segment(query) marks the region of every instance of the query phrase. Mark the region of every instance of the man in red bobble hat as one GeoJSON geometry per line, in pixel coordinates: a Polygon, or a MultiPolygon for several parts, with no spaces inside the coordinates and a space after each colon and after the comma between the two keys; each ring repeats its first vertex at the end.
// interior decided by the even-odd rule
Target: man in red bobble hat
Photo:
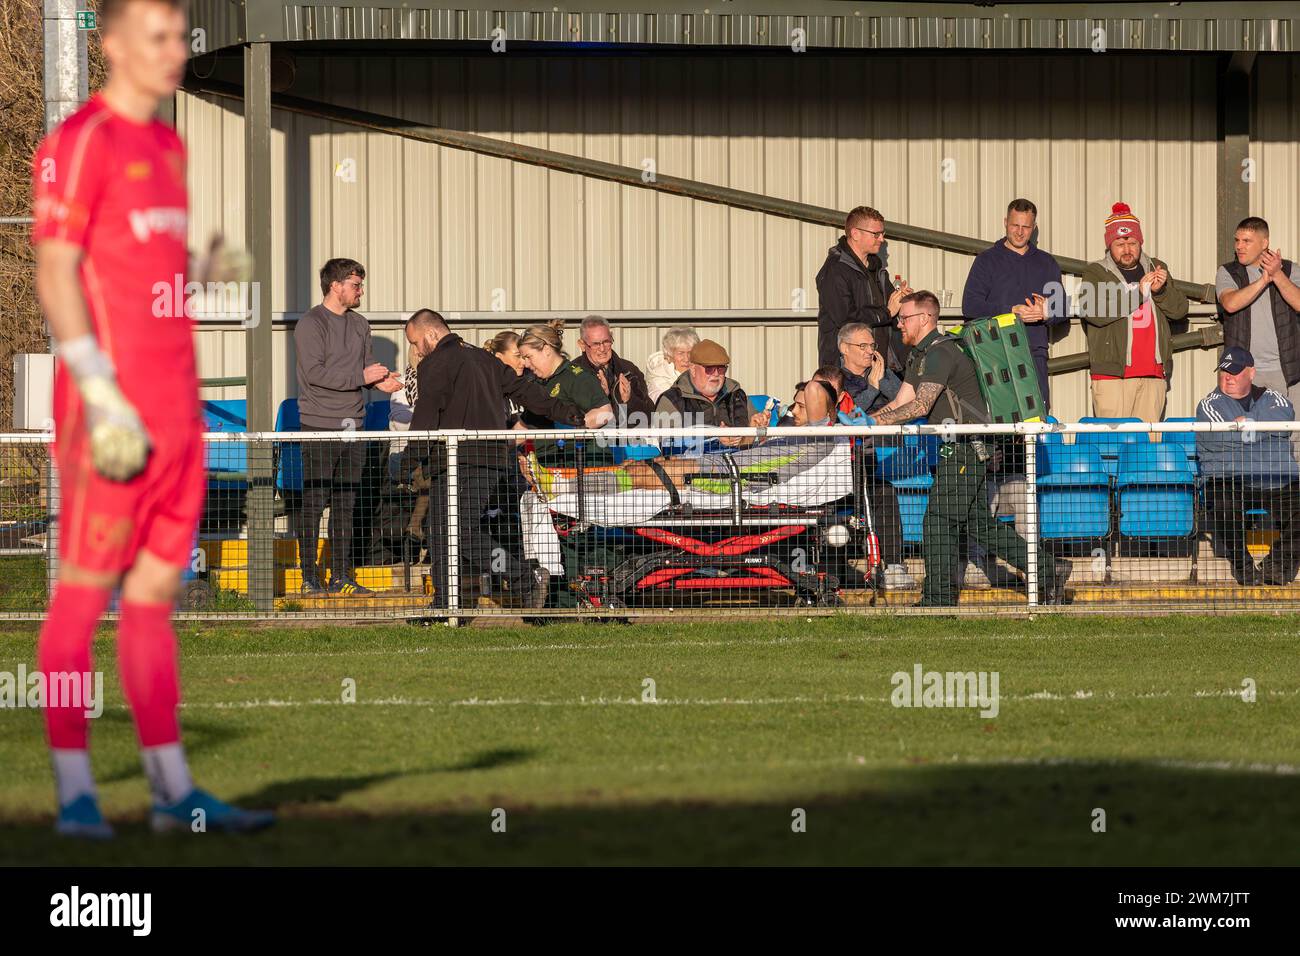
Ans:
{"type": "Polygon", "coordinates": [[[1175,287],[1166,264],[1144,252],[1141,223],[1127,204],[1117,201],[1105,223],[1106,256],[1086,267],[1079,290],[1078,309],[1087,336],[1091,370],[1091,388],[1094,416],[1109,418],[1134,417],[1153,423],[1162,420],[1172,362],[1170,321],[1186,317],[1189,300],[1175,287]]]}

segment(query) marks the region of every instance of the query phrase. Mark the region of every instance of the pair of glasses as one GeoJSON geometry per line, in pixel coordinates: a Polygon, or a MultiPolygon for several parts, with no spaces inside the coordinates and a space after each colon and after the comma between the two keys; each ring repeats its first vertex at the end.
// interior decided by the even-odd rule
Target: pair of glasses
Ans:
{"type": "Polygon", "coordinates": [[[875,345],[874,341],[858,343],[844,343],[847,345],[864,352],[870,349],[874,349],[875,345]]]}
{"type": "Polygon", "coordinates": [[[729,367],[726,365],[706,365],[702,367],[706,373],[712,375],[724,375],[729,367]]]}
{"type": "Polygon", "coordinates": [[[586,342],[588,348],[603,348],[612,346],[612,339],[595,342],[586,342]]]}
{"type": "Polygon", "coordinates": [[[854,227],[855,231],[862,232],[878,238],[882,238],[886,235],[884,230],[879,230],[879,231],[867,229],[863,227],[854,227]]]}
{"type": "Polygon", "coordinates": [[[901,323],[907,320],[924,316],[928,313],[922,312],[917,312],[906,315],[900,314],[897,318],[897,323],[901,323]]]}

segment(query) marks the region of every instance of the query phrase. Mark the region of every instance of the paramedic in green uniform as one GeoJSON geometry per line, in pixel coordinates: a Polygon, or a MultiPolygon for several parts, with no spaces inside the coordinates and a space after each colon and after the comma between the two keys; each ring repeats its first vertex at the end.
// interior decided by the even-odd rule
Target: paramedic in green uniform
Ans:
{"type": "MultiPolygon", "coordinates": [[[[520,359],[525,369],[558,397],[562,396],[585,412],[609,405],[609,399],[596,376],[575,362],[569,361],[563,350],[563,320],[553,320],[547,323],[529,326],[521,337],[518,346],[520,359]]],[[[551,427],[551,423],[528,413],[531,428],[551,427]]]]}
{"type": "MultiPolygon", "coordinates": [[[[548,323],[528,326],[519,343],[520,356],[527,373],[532,374],[552,398],[562,398],[575,405],[585,414],[605,411],[612,420],[614,413],[609,398],[596,375],[569,359],[563,350],[563,320],[554,320],[548,323]]],[[[571,608],[578,605],[571,586],[591,568],[603,567],[611,570],[621,559],[621,550],[607,545],[594,529],[574,528],[560,538],[560,550],[567,580],[563,583],[555,582],[548,606],[571,608]]],[[[577,457],[574,442],[535,441],[535,451],[539,464],[552,467],[576,467],[577,457]]],[[[612,448],[607,443],[589,440],[583,443],[584,468],[613,464],[612,448]]],[[[553,423],[525,410],[520,422],[526,427],[538,429],[551,428],[553,423]]]]}
{"type": "MultiPolygon", "coordinates": [[[[943,443],[923,523],[925,575],[919,607],[954,607],[958,601],[957,571],[962,533],[1023,572],[1027,570],[1027,544],[1010,526],[997,521],[991,514],[987,494],[987,452],[979,436],[960,434],[943,443]]],[[[905,344],[912,347],[903,385],[895,399],[868,419],[868,424],[901,424],[924,416],[927,424],[989,422],[988,407],[980,394],[976,366],[953,337],[938,330],[939,302],[932,292],[920,290],[903,298],[897,321],[905,344]]],[[[1066,560],[1052,560],[1039,543],[1038,564],[1041,603],[1061,604],[1066,580],[1073,566],[1066,560]]]]}

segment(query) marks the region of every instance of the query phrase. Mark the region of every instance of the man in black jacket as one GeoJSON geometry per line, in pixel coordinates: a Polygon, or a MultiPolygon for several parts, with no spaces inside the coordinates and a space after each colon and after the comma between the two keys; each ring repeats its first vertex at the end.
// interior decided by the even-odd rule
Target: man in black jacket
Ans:
{"type": "Polygon", "coordinates": [[[863,323],[870,328],[889,369],[900,372],[905,366],[908,351],[894,323],[902,297],[913,292],[904,281],[895,289],[879,256],[885,235],[883,215],[872,207],[858,206],[846,218],[844,235],[828,252],[828,256],[816,278],[819,301],[818,326],[818,364],[838,364],[840,357],[837,336],[841,328],[848,323],[863,323]]]}
{"type": "MultiPolygon", "coordinates": [[[[411,431],[454,429],[507,429],[504,396],[553,421],[578,427],[599,427],[603,420],[586,421],[576,406],[548,394],[533,378],[516,375],[513,370],[483,349],[470,345],[450,331],[440,314],[423,308],[406,321],[406,338],[420,356],[416,402],[411,421],[411,431]]],[[[503,495],[510,487],[510,469],[514,467],[513,442],[501,439],[484,441],[459,441],[457,451],[457,504],[461,582],[475,582],[487,593],[500,575],[512,606],[542,607],[550,584],[547,574],[535,561],[524,563],[517,554],[519,541],[499,543],[485,526],[485,515],[503,502],[503,495]]],[[[446,442],[411,440],[417,451],[407,456],[410,461],[430,459],[430,571],[435,591],[434,607],[448,608],[448,530],[450,513],[446,442]]],[[[469,589],[463,588],[461,606],[469,589]]]]}
{"type": "Polygon", "coordinates": [[[581,323],[579,341],[583,352],[574,363],[585,368],[596,376],[616,413],[620,425],[626,422],[629,427],[647,427],[655,405],[650,399],[644,375],[636,365],[620,356],[614,351],[612,331],[607,321],[599,315],[589,315],[581,323]]]}

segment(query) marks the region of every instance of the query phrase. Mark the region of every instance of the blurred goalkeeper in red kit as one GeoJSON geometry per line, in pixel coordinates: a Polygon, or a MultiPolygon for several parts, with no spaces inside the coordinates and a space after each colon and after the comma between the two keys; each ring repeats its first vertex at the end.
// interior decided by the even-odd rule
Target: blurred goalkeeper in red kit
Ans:
{"type": "MultiPolygon", "coordinates": [[[[178,650],[171,622],[183,570],[188,565],[205,494],[204,448],[191,319],[171,291],[186,284],[188,208],[185,149],[175,131],[154,117],[162,99],[173,95],[183,79],[189,48],[188,26],[182,0],[103,0],[100,6],[102,48],[110,70],[104,88],[44,139],[33,167],[37,293],[56,345],[54,453],[60,480],[59,574],[38,645],[38,666],[51,688],[56,674],[90,674],[93,633],[116,587],[121,587],[118,656],[122,689],[131,708],[152,796],[151,824],[155,830],[234,831],[259,829],[273,822],[272,814],[231,807],[193,785],[180,739],[178,650]]],[[[100,812],[88,751],[88,721],[83,703],[47,696],[45,715],[59,802],[57,830],[64,835],[105,838],[113,834],[100,812]]]]}

